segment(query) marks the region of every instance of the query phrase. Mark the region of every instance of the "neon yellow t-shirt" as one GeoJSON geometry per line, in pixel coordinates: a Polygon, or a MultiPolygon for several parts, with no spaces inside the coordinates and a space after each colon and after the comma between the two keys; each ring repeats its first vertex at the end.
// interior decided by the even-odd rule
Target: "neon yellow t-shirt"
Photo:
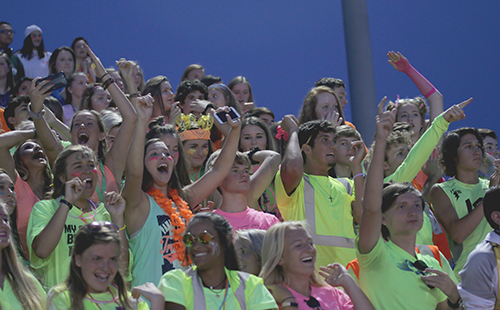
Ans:
{"type": "MultiPolygon", "coordinates": [[[[110,286],[108,292],[93,294],[89,297],[88,293],[83,300],[84,309],[93,310],[113,310],[120,309],[121,304],[118,297],[118,291],[116,287],[110,286]]],[[[65,290],[60,293],[56,293],[54,288],[49,291],[48,296],[49,303],[48,310],[65,310],[70,309],[71,304],[69,291],[65,290]]],[[[148,305],[141,297],[137,300],[132,298],[130,293],[128,292],[129,300],[134,310],[150,310],[148,305]]]]}
{"type": "MultiPolygon", "coordinates": [[[[347,238],[352,240],[352,247],[343,247],[319,245],[313,236],[317,251],[316,266],[326,266],[332,263],[337,262],[345,266],[356,257],[354,245],[355,232],[351,204],[354,199],[354,191],[352,196],[348,194],[344,185],[340,182],[330,177],[304,174],[309,180],[314,189],[314,197],[316,234],[327,236],[338,236],[347,238]]],[[[301,221],[306,219],[305,212],[305,182],[303,177],[300,183],[292,194],[288,196],[285,190],[281,177],[281,171],[278,171],[275,179],[276,197],[277,203],[284,220],[289,221],[294,220],[301,221]]]]}
{"type": "MultiPolygon", "coordinates": [[[[460,220],[471,212],[477,205],[481,201],[489,187],[489,181],[480,178],[479,183],[473,184],[468,184],[461,182],[456,179],[451,179],[443,183],[438,183],[438,186],[446,193],[456,212],[460,220]]],[[[451,253],[455,262],[454,272],[458,278],[458,273],[462,270],[470,253],[473,251],[477,244],[481,243],[487,235],[492,229],[484,217],[474,231],[466,238],[462,244],[456,244],[452,239],[448,238],[451,253]]]]}
{"type": "MultiPolygon", "coordinates": [[[[19,301],[15,295],[9,281],[5,277],[3,290],[0,290],[0,304],[3,309],[23,309],[22,305],[19,301]]],[[[43,289],[41,285],[35,277],[30,274],[27,275],[35,286],[42,299],[42,304],[45,308],[46,298],[46,293],[43,289]]]]}
{"type": "MultiPolygon", "coordinates": [[[[158,286],[165,296],[165,301],[175,303],[183,306],[188,310],[194,310],[193,298],[197,298],[193,294],[192,278],[187,275],[184,271],[177,269],[168,272],[163,275],[158,286]]],[[[271,309],[278,309],[277,305],[274,299],[263,283],[262,279],[251,274],[249,278],[245,283],[245,294],[246,306],[248,310],[271,309]]],[[[229,286],[225,303],[225,309],[240,309],[239,303],[235,296],[235,292],[240,284],[240,280],[237,271],[229,270],[225,269],[229,282],[229,286]]],[[[219,309],[223,303],[225,290],[218,290],[214,292],[207,288],[203,287],[204,297],[205,297],[206,309],[219,309]]]]}
{"type": "Polygon", "coordinates": [[[59,208],[59,204],[58,200],[53,199],[51,200],[41,200],[34,205],[28,224],[27,236],[27,240],[30,257],[31,266],[34,270],[36,275],[41,277],[42,286],[47,291],[54,286],[63,282],[67,277],[69,273],[69,267],[71,259],[71,252],[74,242],[74,238],[79,228],[88,222],[99,221],[111,221],[110,215],[102,203],[95,210],[88,213],[82,213],[78,208],[74,207],[70,210],[63,229],[61,237],[55,249],[47,258],[43,259],[39,258],[34,252],[32,245],[35,238],[47,225],[59,208]]]}
{"type": "Polygon", "coordinates": [[[360,270],[359,285],[372,302],[376,309],[435,309],[438,303],[444,301],[448,298],[442,291],[437,288],[430,289],[421,278],[422,275],[419,270],[412,265],[417,259],[423,261],[431,268],[443,270],[436,259],[428,255],[422,255],[415,252],[416,258],[390,241],[385,242],[381,237],[370,253],[365,254],[361,254],[357,250],[357,254],[360,270]]]}

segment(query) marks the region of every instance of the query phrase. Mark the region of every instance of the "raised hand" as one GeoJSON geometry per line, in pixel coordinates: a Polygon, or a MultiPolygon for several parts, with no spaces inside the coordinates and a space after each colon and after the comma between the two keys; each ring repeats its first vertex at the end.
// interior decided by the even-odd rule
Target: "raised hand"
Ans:
{"type": "Polygon", "coordinates": [[[125,200],[122,196],[115,192],[106,192],[104,198],[104,205],[106,209],[110,214],[111,215],[123,215],[123,214],[125,210],[126,201],[125,200]]]}
{"type": "Polygon", "coordinates": [[[336,127],[342,124],[342,120],[343,120],[340,116],[340,114],[336,111],[330,111],[325,115],[321,115],[321,120],[325,120],[329,121],[336,127]]]}
{"type": "Polygon", "coordinates": [[[404,72],[406,70],[410,67],[410,63],[409,62],[400,52],[396,53],[394,51],[390,51],[387,55],[389,59],[388,61],[396,70],[404,72]]]}
{"type": "Polygon", "coordinates": [[[433,178],[435,176],[438,178],[443,175],[444,172],[442,167],[439,162],[438,157],[438,153],[435,149],[424,166],[422,170],[429,178],[433,178]]]}
{"type": "Polygon", "coordinates": [[[396,108],[391,111],[386,111],[384,112],[383,108],[386,101],[387,101],[387,97],[384,97],[380,102],[378,108],[378,114],[376,118],[376,139],[385,141],[387,137],[388,137],[392,130],[392,126],[394,125],[396,117],[396,108]]]}
{"type": "Polygon", "coordinates": [[[281,126],[283,130],[290,134],[292,132],[290,131],[298,130],[299,126],[299,122],[295,116],[293,115],[285,115],[282,120],[281,122],[281,126]]]}
{"type": "Polygon", "coordinates": [[[333,263],[335,264],[330,264],[326,267],[322,266],[320,268],[319,274],[325,278],[325,282],[334,287],[344,286],[347,280],[352,280],[352,277],[348,273],[345,267],[338,263],[333,263]]]}
{"type": "Polygon", "coordinates": [[[73,204],[80,198],[83,192],[85,187],[86,181],[83,181],[77,177],[76,177],[66,182],[65,187],[65,199],[73,204]]]}
{"type": "Polygon", "coordinates": [[[175,126],[177,118],[181,115],[182,111],[180,107],[179,106],[180,102],[176,101],[178,102],[173,103],[168,117],[168,123],[175,126]]]}
{"type": "Polygon", "coordinates": [[[355,151],[355,155],[349,158],[349,161],[351,165],[355,164],[359,164],[360,165],[363,160],[366,156],[366,150],[365,145],[363,141],[353,141],[351,146],[355,151]]]}
{"type": "Polygon", "coordinates": [[[128,79],[133,79],[133,70],[134,64],[130,61],[129,61],[124,58],[120,58],[117,62],[116,60],[116,64],[119,68],[119,70],[122,75],[123,76],[128,79]]]}
{"type": "Polygon", "coordinates": [[[445,120],[451,123],[466,118],[466,116],[463,109],[473,100],[472,96],[471,98],[456,105],[451,106],[450,108],[446,110],[443,116],[445,120]]]}
{"type": "Polygon", "coordinates": [[[142,295],[146,299],[151,303],[151,309],[157,309],[157,305],[162,307],[158,309],[162,309],[165,302],[164,295],[153,283],[148,282],[142,285],[134,287],[131,292],[132,298],[137,299],[142,295]]]}
{"type": "Polygon", "coordinates": [[[153,97],[148,93],[147,95],[138,97],[136,103],[136,110],[138,118],[143,121],[147,123],[151,117],[153,109],[153,105],[154,101],[153,97]]]}
{"type": "Polygon", "coordinates": [[[32,112],[36,113],[40,112],[43,107],[43,103],[44,99],[50,95],[50,92],[45,92],[50,88],[50,84],[52,84],[51,80],[46,80],[37,85],[36,84],[39,79],[40,81],[40,78],[35,78],[31,83],[29,94],[31,101],[31,108],[32,112]],[[47,85],[47,88],[43,89],[42,88],[47,85]]]}
{"type": "Polygon", "coordinates": [[[102,77],[106,72],[106,71],[100,60],[94,53],[91,49],[88,44],[85,44],[85,47],[89,56],[96,67],[96,74],[98,77],[102,77]]]}

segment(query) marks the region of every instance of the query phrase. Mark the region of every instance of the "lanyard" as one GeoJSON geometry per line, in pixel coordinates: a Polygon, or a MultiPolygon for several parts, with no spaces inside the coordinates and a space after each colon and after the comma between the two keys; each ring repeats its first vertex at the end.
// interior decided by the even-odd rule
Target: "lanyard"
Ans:
{"type": "Polygon", "coordinates": [[[102,178],[101,177],[101,182],[100,186],[98,183],[96,186],[96,191],[99,198],[100,202],[104,202],[104,193],[106,192],[107,188],[106,178],[105,175],[105,171],[103,163],[101,159],[98,160],[102,178]],[[101,191],[101,187],[102,185],[102,189],[101,191]]]}

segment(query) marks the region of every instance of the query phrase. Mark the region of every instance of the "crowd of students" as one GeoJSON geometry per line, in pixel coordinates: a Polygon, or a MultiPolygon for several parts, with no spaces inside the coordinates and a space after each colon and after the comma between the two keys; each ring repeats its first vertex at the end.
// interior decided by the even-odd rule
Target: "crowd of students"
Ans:
{"type": "Polygon", "coordinates": [[[373,144],[367,147],[355,126],[344,118],[343,111],[348,101],[344,82],[337,78],[320,78],[306,95],[298,117],[290,114],[277,121],[272,110],[259,105],[259,96],[254,97],[249,80],[239,75],[226,84],[196,63],[187,67],[175,92],[166,76],[146,77],[137,62],[119,58],[115,68],[106,69],[82,36],[52,52],[45,50],[41,28],[35,25],[27,26],[22,49],[16,52],[9,48],[15,34],[8,22],[0,22],[0,215],[0,308],[8,309],[227,309],[497,309],[500,250],[500,161],[496,134],[490,129],[462,128],[446,133],[451,122],[463,120],[472,98],[445,109],[443,95],[399,53],[388,52],[389,63],[398,71],[406,74],[422,93],[421,97],[380,101],[373,144]],[[63,72],[68,84],[54,90],[53,74],[63,72]]]}

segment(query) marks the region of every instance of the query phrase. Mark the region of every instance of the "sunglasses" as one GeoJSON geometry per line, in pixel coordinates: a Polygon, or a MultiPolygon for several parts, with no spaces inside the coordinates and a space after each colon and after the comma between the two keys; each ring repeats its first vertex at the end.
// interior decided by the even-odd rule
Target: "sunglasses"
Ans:
{"type": "Polygon", "coordinates": [[[312,296],[310,296],[309,300],[304,300],[306,303],[308,307],[313,308],[311,309],[323,310],[319,301],[312,296]]]}
{"type": "Polygon", "coordinates": [[[101,231],[103,227],[105,227],[112,231],[116,231],[117,232],[119,231],[119,227],[115,224],[108,221],[102,222],[103,223],[95,221],[86,225],[85,226],[86,229],[91,232],[97,232],[101,231]]]}
{"type": "MultiPolygon", "coordinates": [[[[417,260],[411,264],[419,270],[422,275],[427,275],[428,273],[424,271],[428,268],[429,268],[427,264],[423,261],[421,260],[417,260]]],[[[435,286],[428,285],[429,288],[433,289],[434,287],[435,286]]]]}
{"type": "Polygon", "coordinates": [[[203,232],[199,234],[197,238],[196,238],[189,232],[184,235],[182,240],[186,247],[191,247],[193,246],[196,239],[202,244],[205,245],[209,244],[215,237],[213,236],[205,230],[203,232]]]}
{"type": "Polygon", "coordinates": [[[0,33],[3,33],[7,35],[11,35],[15,34],[15,31],[11,30],[0,30],[0,33]]]}

